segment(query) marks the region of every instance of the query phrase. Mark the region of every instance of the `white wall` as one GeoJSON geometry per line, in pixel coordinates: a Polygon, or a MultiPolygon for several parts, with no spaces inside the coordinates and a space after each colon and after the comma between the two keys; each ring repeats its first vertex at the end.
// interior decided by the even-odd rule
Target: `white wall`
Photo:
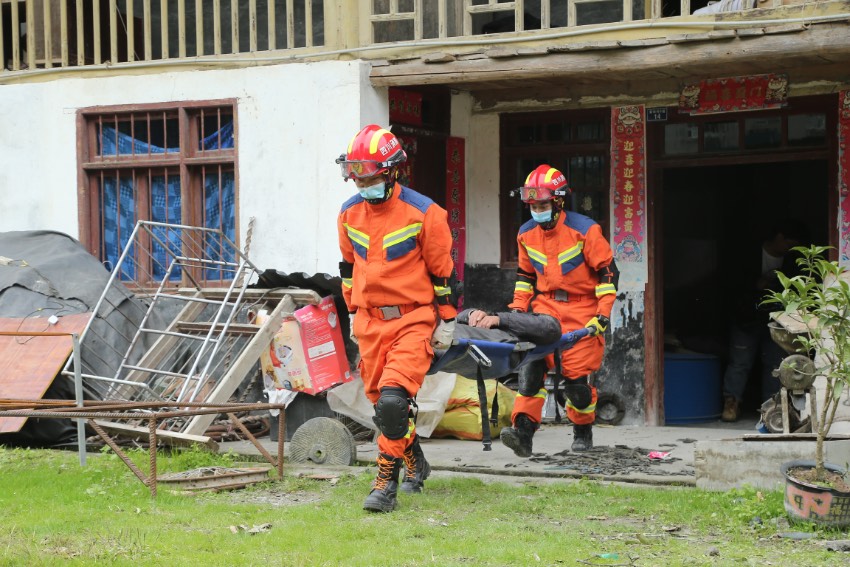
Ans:
{"type": "Polygon", "coordinates": [[[501,236],[499,210],[499,154],[499,116],[495,114],[473,114],[473,100],[469,94],[459,93],[452,96],[452,135],[466,138],[466,170],[467,192],[466,196],[467,242],[466,263],[498,265],[501,261],[501,236]]]}
{"type": "Polygon", "coordinates": [[[78,236],[76,113],[79,108],[100,105],[116,105],[234,98],[238,99],[239,238],[243,246],[250,216],[256,218],[249,257],[259,268],[337,274],[339,257],[335,221],[340,206],[355,190],[352,183],[344,183],[334,162],[360,127],[371,122],[386,124],[388,119],[386,92],[368,85],[368,66],[358,62],[319,62],[224,70],[174,72],[151,75],[59,79],[51,82],[0,86],[0,231],[51,229],[78,236]]]}

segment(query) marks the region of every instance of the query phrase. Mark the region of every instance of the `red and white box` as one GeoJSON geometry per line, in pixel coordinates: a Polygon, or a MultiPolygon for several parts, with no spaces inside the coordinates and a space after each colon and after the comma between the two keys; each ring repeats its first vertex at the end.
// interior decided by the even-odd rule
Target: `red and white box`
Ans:
{"type": "MultiPolygon", "coordinates": [[[[314,395],[340,384],[353,380],[346,355],[339,318],[331,296],[325,298],[317,305],[309,305],[295,311],[294,316],[284,320],[268,348],[261,355],[260,360],[267,391],[274,388],[292,390],[314,395]]],[[[261,325],[266,314],[259,312],[256,322],[261,325]]]]}

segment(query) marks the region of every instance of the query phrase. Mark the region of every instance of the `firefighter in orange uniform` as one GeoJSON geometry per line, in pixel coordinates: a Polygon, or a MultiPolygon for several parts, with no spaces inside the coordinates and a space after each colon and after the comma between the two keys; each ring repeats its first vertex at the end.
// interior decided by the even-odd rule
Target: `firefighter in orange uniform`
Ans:
{"type": "MultiPolygon", "coordinates": [[[[604,332],[607,328],[616,293],[618,274],[610,245],[603,235],[600,226],[589,217],[564,209],[564,200],[571,192],[565,176],[558,170],[544,163],[529,174],[523,187],[518,190],[522,201],[530,205],[532,218],[520,228],[517,238],[519,251],[517,277],[511,309],[523,312],[531,305],[533,312],[549,314],[560,320],[563,333],[588,326],[592,336],[579,340],[572,348],[561,352],[561,371],[566,380],[565,386],[567,415],[573,424],[574,439],[571,447],[573,451],[586,451],[592,448],[592,425],[595,419],[596,390],[589,382],[589,374],[600,368],[604,351],[604,332]]],[[[512,427],[504,427],[500,435],[502,442],[519,456],[528,457],[532,452],[532,438],[541,421],[546,392],[543,388],[547,368],[554,368],[554,356],[550,355],[547,359],[524,366],[519,375],[519,389],[512,416],[512,427]]]]}
{"type": "Polygon", "coordinates": [[[368,125],[354,136],[346,152],[337,159],[345,179],[353,179],[359,193],[344,203],[338,218],[339,241],[343,259],[340,265],[344,296],[350,315],[352,340],[358,343],[361,356],[360,369],[367,398],[374,404],[375,415],[373,419],[380,431],[378,439],[378,474],[363,507],[370,511],[391,511],[396,507],[398,490],[408,493],[420,493],[430,470],[416,434],[411,406],[433,358],[433,348],[449,348],[455,324],[453,261],[450,254],[452,242],[446,211],[428,198],[397,183],[398,167],[407,158],[395,135],[376,125],[368,125]],[[398,481],[402,466],[404,473],[400,487],[398,481]]]}

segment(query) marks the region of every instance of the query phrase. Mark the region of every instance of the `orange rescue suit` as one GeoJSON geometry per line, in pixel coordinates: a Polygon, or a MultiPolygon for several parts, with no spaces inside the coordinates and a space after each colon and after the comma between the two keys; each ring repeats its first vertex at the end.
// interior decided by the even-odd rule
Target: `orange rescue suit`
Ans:
{"type": "MultiPolygon", "coordinates": [[[[441,319],[453,319],[457,310],[450,304],[435,305],[436,296],[448,293],[446,286],[431,279],[446,280],[452,275],[453,263],[451,256],[452,239],[445,210],[423,195],[396,183],[389,198],[384,202],[372,205],[357,194],[344,204],[338,218],[339,243],[344,262],[354,265],[350,278],[343,278],[343,295],[350,313],[356,312],[354,333],[358,340],[361,357],[360,370],[367,399],[376,404],[382,387],[402,387],[412,397],[416,395],[432,362],[433,352],[430,342],[438,312],[441,319]],[[395,306],[400,317],[392,318],[395,306]]],[[[415,436],[412,421],[406,438],[391,441],[381,434],[378,439],[378,451],[399,458],[415,436]]]]}
{"type": "MultiPolygon", "coordinates": [[[[532,312],[549,314],[560,320],[563,333],[582,328],[595,316],[602,315],[609,318],[616,298],[616,290],[613,282],[600,280],[598,272],[612,264],[613,252],[599,225],[588,217],[571,211],[560,211],[555,226],[545,231],[537,222],[530,220],[520,228],[517,238],[519,252],[517,276],[513,301],[508,307],[525,312],[531,303],[532,312]]],[[[561,361],[562,374],[569,380],[584,377],[601,367],[604,350],[604,336],[600,334],[582,339],[571,348],[562,352],[561,361]]],[[[513,422],[519,413],[524,413],[536,423],[540,423],[545,399],[545,390],[534,396],[518,396],[514,408],[513,422]]],[[[573,423],[580,425],[594,423],[597,396],[596,389],[591,387],[591,404],[584,408],[576,408],[567,402],[567,415],[573,423]]],[[[554,368],[554,356],[547,358],[547,367],[554,368]]]]}

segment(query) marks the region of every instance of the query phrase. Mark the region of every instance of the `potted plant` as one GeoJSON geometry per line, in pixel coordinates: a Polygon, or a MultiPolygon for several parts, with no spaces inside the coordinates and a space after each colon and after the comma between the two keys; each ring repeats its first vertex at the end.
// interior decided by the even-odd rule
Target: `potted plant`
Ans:
{"type": "MultiPolygon", "coordinates": [[[[845,269],[836,262],[827,260],[824,255],[829,247],[812,246],[793,248],[800,256],[797,261],[801,270],[800,274],[789,278],[781,272],[776,273],[783,289],[776,291],[768,291],[763,303],[779,304],[783,309],[773,314],[774,320],[789,319],[799,324],[794,330],[794,340],[799,352],[813,356],[814,365],[808,365],[823,384],[825,394],[818,404],[817,415],[811,417],[816,441],[814,461],[792,461],[781,466],[786,479],[785,509],[793,519],[803,519],[822,524],[843,526],[850,525],[850,490],[846,471],[824,461],[824,443],[832,426],[842,393],[850,389],[850,285],[844,278],[845,269]]],[[[796,364],[793,356],[784,360],[782,365],[796,364]]]]}

